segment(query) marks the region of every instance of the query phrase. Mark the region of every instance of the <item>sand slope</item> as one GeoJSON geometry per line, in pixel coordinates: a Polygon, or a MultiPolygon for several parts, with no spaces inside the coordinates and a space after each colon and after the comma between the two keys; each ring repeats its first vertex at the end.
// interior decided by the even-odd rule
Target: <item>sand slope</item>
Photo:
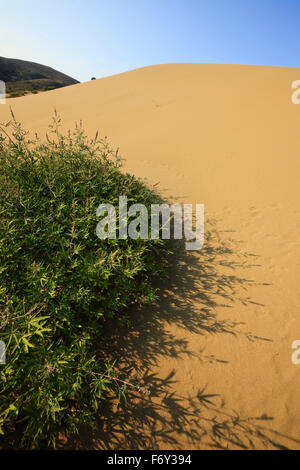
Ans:
{"type": "Polygon", "coordinates": [[[300,236],[300,136],[300,107],[291,103],[291,82],[300,78],[300,69],[273,67],[198,64],[175,64],[149,67],[47,93],[10,100],[0,108],[0,121],[8,118],[8,105],[12,106],[16,115],[29,129],[44,134],[55,106],[67,128],[82,119],[89,134],[93,135],[97,129],[119,148],[126,159],[126,169],[159,185],[168,197],[180,202],[205,204],[207,229],[205,248],[199,253],[190,255],[175,263],[171,278],[162,291],[162,298],[158,305],[143,313],[134,330],[126,331],[127,339],[120,347],[120,354],[129,352],[132,359],[123,367],[134,368],[150,389],[151,395],[133,401],[125,411],[108,410],[104,432],[81,436],[79,444],[90,447],[142,448],[146,447],[175,448],[300,448],[300,367],[291,363],[291,343],[300,337],[300,236]]]}

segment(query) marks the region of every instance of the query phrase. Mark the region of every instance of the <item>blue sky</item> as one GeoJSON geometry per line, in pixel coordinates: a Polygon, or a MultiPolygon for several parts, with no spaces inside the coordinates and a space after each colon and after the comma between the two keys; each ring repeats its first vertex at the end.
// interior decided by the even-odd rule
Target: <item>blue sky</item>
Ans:
{"type": "Polygon", "coordinates": [[[230,63],[289,66],[300,67],[300,0],[15,0],[11,1],[0,0],[0,56],[30,60],[51,66],[81,81],[89,80],[93,76],[98,78],[148,65],[175,62],[230,63]]]}

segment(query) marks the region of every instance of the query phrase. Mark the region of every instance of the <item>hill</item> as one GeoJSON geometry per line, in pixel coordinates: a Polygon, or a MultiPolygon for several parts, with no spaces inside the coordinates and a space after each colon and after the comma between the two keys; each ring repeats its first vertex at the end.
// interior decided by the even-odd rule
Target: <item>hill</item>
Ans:
{"type": "Polygon", "coordinates": [[[34,93],[67,86],[79,83],[78,81],[50,67],[27,61],[0,57],[0,79],[6,83],[6,92],[11,96],[20,96],[25,94],[28,92],[34,93]]]}
{"type": "Polygon", "coordinates": [[[81,120],[91,139],[97,130],[108,138],[126,159],[126,170],[157,184],[171,200],[182,203],[204,203],[206,216],[204,248],[175,263],[167,286],[162,286],[161,298],[157,305],[135,316],[134,329],[119,336],[113,351],[120,351],[119,365],[125,369],[124,378],[132,370],[151,390],[150,398],[129,402],[126,409],[108,410],[107,426],[97,433],[91,432],[79,437],[84,448],[153,448],[158,449],[227,448],[300,448],[299,415],[300,367],[292,363],[292,343],[300,338],[300,269],[299,231],[300,227],[299,189],[300,171],[300,106],[292,104],[292,82],[300,76],[300,68],[204,64],[170,64],[149,67],[44,93],[8,100],[6,105],[0,105],[0,122],[9,120],[9,105],[24,127],[44,138],[55,106],[62,119],[65,131],[81,120]]]}

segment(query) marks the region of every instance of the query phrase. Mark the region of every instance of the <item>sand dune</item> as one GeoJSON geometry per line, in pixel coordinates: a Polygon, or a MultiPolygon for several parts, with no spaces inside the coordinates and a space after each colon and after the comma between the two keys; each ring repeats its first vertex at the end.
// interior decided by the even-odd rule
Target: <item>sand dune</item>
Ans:
{"type": "Polygon", "coordinates": [[[8,120],[9,104],[26,127],[43,135],[55,106],[67,129],[82,118],[86,131],[93,136],[98,128],[126,158],[125,169],[158,184],[165,195],[175,201],[206,204],[206,239],[203,251],[185,256],[175,264],[171,278],[163,289],[158,305],[141,313],[136,328],[125,332],[126,340],[118,346],[121,357],[130,352],[130,358],[123,368],[134,369],[151,392],[149,397],[137,398],[128,404],[127,411],[109,409],[102,432],[82,435],[76,445],[97,448],[269,448],[300,448],[299,405],[300,367],[291,362],[292,342],[300,338],[300,189],[300,107],[291,103],[291,82],[300,78],[300,68],[198,64],[175,64],[148,67],[46,93],[8,100],[5,106],[0,105],[0,121],[8,120]]]}

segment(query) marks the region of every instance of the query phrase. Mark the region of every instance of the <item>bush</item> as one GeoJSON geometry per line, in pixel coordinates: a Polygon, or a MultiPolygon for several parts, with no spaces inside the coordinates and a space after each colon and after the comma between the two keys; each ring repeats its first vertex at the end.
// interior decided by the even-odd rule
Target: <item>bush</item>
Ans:
{"type": "MultiPolygon", "coordinates": [[[[45,144],[37,138],[31,142],[15,119],[1,127],[0,145],[0,340],[5,341],[7,350],[7,365],[0,365],[0,431],[4,445],[27,448],[54,447],[59,427],[75,431],[81,423],[90,423],[105,395],[116,383],[114,370],[95,349],[100,350],[106,318],[121,318],[128,322],[130,309],[135,304],[151,303],[156,297],[152,279],[163,274],[165,256],[168,250],[165,240],[99,240],[95,231],[97,223],[96,210],[99,204],[108,202],[118,206],[119,194],[127,195],[129,203],[139,202],[149,207],[157,198],[143,182],[121,171],[121,159],[109,147],[106,141],[96,138],[91,142],[85,136],[80,126],[66,137],[60,136],[59,120],[56,116],[51,127],[52,134],[45,144]]],[[[118,395],[124,393],[124,387],[118,387],[118,395]]]]}
{"type": "Polygon", "coordinates": [[[44,87],[41,91],[50,91],[56,89],[56,87],[54,86],[46,86],[48,87],[44,87]]]}

